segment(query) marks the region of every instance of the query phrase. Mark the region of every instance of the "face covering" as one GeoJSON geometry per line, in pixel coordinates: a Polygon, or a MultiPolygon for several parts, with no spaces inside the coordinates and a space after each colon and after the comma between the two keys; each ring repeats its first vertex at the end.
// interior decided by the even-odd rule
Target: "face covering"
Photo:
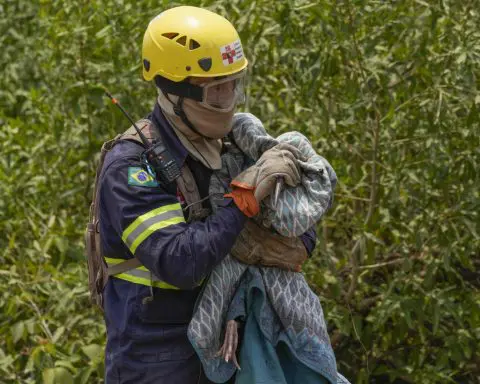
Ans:
{"type": "Polygon", "coordinates": [[[209,110],[193,100],[184,98],[183,103],[183,109],[188,119],[201,135],[190,129],[174,111],[172,106],[178,102],[178,96],[169,95],[169,99],[160,91],[159,93],[158,102],[164,114],[184,146],[195,159],[201,162],[208,168],[215,170],[221,169],[221,159],[220,155],[222,147],[222,143],[220,139],[230,132],[234,112],[234,108],[230,111],[226,112],[209,110]]]}
{"type": "Polygon", "coordinates": [[[232,130],[232,121],[234,113],[234,107],[229,111],[215,111],[205,108],[202,104],[190,99],[185,98],[183,101],[183,109],[188,119],[199,133],[209,139],[220,139],[226,136],[232,130]]]}

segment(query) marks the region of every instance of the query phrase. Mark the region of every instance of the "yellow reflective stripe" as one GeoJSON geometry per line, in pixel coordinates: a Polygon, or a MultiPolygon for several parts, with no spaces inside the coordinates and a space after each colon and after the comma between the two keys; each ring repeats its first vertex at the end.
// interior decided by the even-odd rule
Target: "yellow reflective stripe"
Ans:
{"type": "Polygon", "coordinates": [[[155,231],[175,224],[185,222],[184,216],[179,203],[173,204],[157,208],[139,217],[130,225],[127,228],[122,235],[122,239],[133,254],[140,244],[155,231]]]}
{"type": "Polygon", "coordinates": [[[136,249],[144,240],[154,232],[160,229],[176,224],[180,223],[185,222],[184,216],[180,217],[176,217],[159,222],[154,224],[149,227],[138,236],[135,240],[130,247],[130,251],[134,254],[136,249]]]}
{"type": "Polygon", "coordinates": [[[153,217],[162,213],[177,210],[181,210],[181,206],[179,202],[174,204],[168,205],[160,207],[140,216],[126,228],[122,235],[122,240],[125,242],[128,236],[141,224],[145,221],[153,217]]]}
{"type": "Polygon", "coordinates": [[[179,288],[162,281],[153,281],[150,279],[129,275],[128,273],[123,273],[113,276],[113,277],[128,281],[132,283],[155,287],[157,288],[170,289],[179,290],[179,288]]]}

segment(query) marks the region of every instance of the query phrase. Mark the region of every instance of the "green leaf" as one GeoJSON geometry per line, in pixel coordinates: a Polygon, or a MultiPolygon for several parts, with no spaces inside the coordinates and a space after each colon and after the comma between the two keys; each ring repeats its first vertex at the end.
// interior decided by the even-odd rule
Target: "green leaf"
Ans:
{"type": "Polygon", "coordinates": [[[102,357],[104,351],[102,346],[101,346],[97,344],[91,344],[86,346],[82,347],[82,350],[85,355],[91,360],[97,360],[102,357]]]}
{"type": "Polygon", "coordinates": [[[62,367],[57,367],[55,368],[51,368],[44,370],[42,375],[43,377],[43,384],[74,384],[74,379],[70,372],[66,369],[62,367]]]}
{"type": "Polygon", "coordinates": [[[104,37],[108,34],[111,29],[111,25],[107,25],[96,33],[95,36],[99,39],[103,38],[104,37]]]}
{"type": "Polygon", "coordinates": [[[462,53],[457,57],[456,62],[457,64],[461,64],[465,62],[467,55],[464,51],[463,53],[462,53]]]}
{"type": "Polygon", "coordinates": [[[90,382],[90,378],[95,369],[95,367],[91,366],[93,367],[88,367],[81,369],[78,375],[78,384],[86,384],[90,382]]]}
{"type": "Polygon", "coordinates": [[[63,336],[64,333],[66,328],[63,326],[62,326],[58,328],[57,329],[54,334],[52,339],[53,343],[57,343],[59,339],[63,336]]]}
{"type": "Polygon", "coordinates": [[[43,384],[55,384],[55,368],[50,368],[52,369],[48,369],[44,370],[42,374],[43,378],[43,384]]]}
{"type": "Polygon", "coordinates": [[[25,322],[24,324],[23,320],[12,325],[11,330],[13,341],[15,343],[17,343],[21,338],[22,340],[25,330],[25,322]]]}
{"type": "Polygon", "coordinates": [[[370,240],[380,245],[385,246],[385,243],[379,238],[368,232],[364,232],[365,237],[366,237],[370,240]]]}

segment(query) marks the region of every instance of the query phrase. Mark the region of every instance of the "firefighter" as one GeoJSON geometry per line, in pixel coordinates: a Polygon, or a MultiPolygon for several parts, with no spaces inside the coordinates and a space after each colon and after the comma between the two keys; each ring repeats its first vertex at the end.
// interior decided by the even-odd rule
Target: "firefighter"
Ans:
{"type": "MultiPolygon", "coordinates": [[[[222,139],[228,134],[236,107],[244,98],[243,82],[248,64],[237,32],[230,22],[218,14],[196,7],[182,6],[163,11],[149,23],[143,39],[143,75],[145,80],[154,82],[160,93],[152,111],[147,117],[145,133],[154,130],[165,149],[164,153],[182,173],[182,188],[178,182],[165,183],[144,157],[145,147],[137,140],[118,140],[106,155],[98,180],[98,208],[102,255],[108,267],[110,277],[102,290],[104,314],[107,328],[107,340],[105,360],[107,384],[123,383],[192,384],[209,382],[202,372],[201,364],[187,338],[187,327],[204,280],[215,266],[227,255],[252,212],[250,208],[265,196],[230,196],[221,199],[220,207],[212,214],[209,198],[209,183],[213,171],[221,167],[222,139]]],[[[310,254],[315,244],[314,230],[301,237],[310,254]]]]}

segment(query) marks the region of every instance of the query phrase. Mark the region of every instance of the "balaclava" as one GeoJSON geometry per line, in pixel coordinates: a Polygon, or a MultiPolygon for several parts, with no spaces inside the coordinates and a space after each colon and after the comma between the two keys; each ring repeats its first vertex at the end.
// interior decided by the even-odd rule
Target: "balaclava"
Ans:
{"type": "Polygon", "coordinates": [[[174,95],[167,96],[159,90],[158,103],[167,119],[174,129],[181,142],[193,157],[204,164],[208,168],[215,170],[221,169],[221,157],[220,157],[222,146],[221,138],[230,132],[234,113],[234,108],[227,112],[210,110],[193,100],[186,98],[183,101],[183,109],[188,119],[200,134],[197,133],[190,129],[174,111],[173,107],[178,101],[179,97],[174,95]]]}

